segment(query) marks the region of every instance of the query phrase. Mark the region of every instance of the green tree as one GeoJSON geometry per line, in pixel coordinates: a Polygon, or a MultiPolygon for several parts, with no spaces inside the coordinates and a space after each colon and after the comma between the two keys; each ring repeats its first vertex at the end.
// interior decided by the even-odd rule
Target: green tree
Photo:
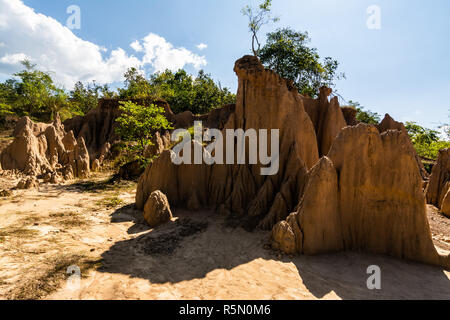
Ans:
{"type": "Polygon", "coordinates": [[[446,141],[440,140],[438,131],[426,128],[423,127],[414,122],[406,122],[405,127],[418,154],[423,157],[431,159],[437,159],[439,151],[440,150],[450,147],[450,141],[446,141]]]}
{"type": "Polygon", "coordinates": [[[235,103],[235,95],[230,92],[227,88],[221,88],[220,84],[216,84],[209,74],[206,74],[203,70],[199,71],[198,76],[195,78],[189,74],[183,69],[173,72],[169,70],[152,74],[148,80],[135,68],[130,68],[125,74],[125,87],[119,90],[119,95],[121,99],[156,98],[163,99],[167,101],[175,113],[180,113],[186,111],[190,111],[195,114],[206,113],[215,108],[231,103],[235,103]]]}
{"type": "Polygon", "coordinates": [[[161,98],[167,101],[175,113],[179,113],[185,111],[189,111],[196,113],[196,108],[194,105],[194,81],[191,75],[189,75],[185,70],[181,69],[174,73],[168,69],[165,72],[153,74],[150,79],[151,86],[153,87],[153,91],[156,97],[161,98]]]}
{"type": "Polygon", "coordinates": [[[16,100],[15,99],[16,93],[15,94],[14,85],[15,81],[11,79],[10,79],[1,84],[0,82],[0,123],[4,117],[5,116],[14,114],[14,110],[11,103],[16,100]]]}
{"type": "Polygon", "coordinates": [[[151,97],[163,99],[167,101],[175,113],[180,113],[186,111],[190,111],[195,114],[207,113],[213,109],[228,104],[235,103],[236,97],[226,88],[222,88],[220,84],[216,84],[209,74],[207,74],[201,69],[196,78],[190,75],[185,70],[181,69],[175,72],[168,70],[161,73],[156,73],[152,75],[148,81],[149,87],[148,93],[151,97]]]}
{"type": "Polygon", "coordinates": [[[250,32],[252,35],[252,51],[255,56],[259,56],[258,55],[261,45],[258,38],[258,34],[262,26],[268,24],[272,22],[276,22],[280,19],[277,17],[273,17],[271,14],[271,10],[272,0],[264,0],[258,7],[258,9],[255,9],[248,5],[241,10],[242,14],[248,17],[249,21],[248,27],[250,32]]]}
{"type": "Polygon", "coordinates": [[[111,90],[108,84],[104,84],[104,85],[100,87],[101,97],[104,98],[110,98],[108,99],[114,98],[118,98],[118,94],[115,91],[111,90]]]}
{"type": "Polygon", "coordinates": [[[406,122],[405,126],[407,131],[410,136],[413,143],[426,144],[428,145],[433,143],[439,141],[439,132],[435,130],[425,128],[421,126],[414,122],[406,122]]]}
{"type": "Polygon", "coordinates": [[[14,83],[16,94],[16,98],[13,104],[13,106],[18,114],[22,115],[26,115],[39,117],[43,113],[48,112],[47,105],[52,95],[56,90],[56,88],[50,75],[50,74],[36,69],[36,65],[27,60],[21,62],[25,69],[13,75],[17,77],[21,80],[14,83]]]}
{"type": "Polygon", "coordinates": [[[17,80],[13,79],[9,79],[4,82],[5,83],[0,83],[0,103],[4,104],[8,104],[10,105],[16,101],[17,97],[16,86],[17,80]]]}
{"type": "Polygon", "coordinates": [[[0,94],[1,114],[15,114],[19,116],[27,115],[36,120],[41,121],[47,121],[53,118],[57,112],[60,113],[63,119],[73,116],[73,105],[70,103],[68,95],[65,90],[56,86],[50,74],[37,69],[36,65],[26,60],[21,62],[25,69],[15,74],[16,79],[9,79],[0,84],[0,94]]]}
{"type": "Polygon", "coordinates": [[[154,95],[154,93],[150,84],[142,73],[136,68],[132,67],[133,68],[128,69],[124,75],[125,79],[125,89],[119,89],[119,95],[121,99],[129,99],[150,97],[154,95]]]}
{"type": "Polygon", "coordinates": [[[308,46],[310,39],[307,32],[303,33],[295,31],[289,28],[284,28],[267,34],[267,42],[262,49],[258,50],[258,55],[262,63],[267,67],[274,70],[281,76],[293,81],[301,94],[316,97],[318,96],[319,88],[323,86],[334,87],[334,80],[346,77],[343,73],[337,74],[338,62],[329,57],[324,58],[322,63],[316,49],[308,46]]]}
{"type": "Polygon", "coordinates": [[[360,122],[368,124],[376,125],[380,123],[381,119],[381,117],[378,113],[370,111],[371,110],[365,110],[365,108],[360,105],[360,103],[349,100],[349,105],[357,110],[356,119],[360,122]]]}
{"type": "Polygon", "coordinates": [[[120,102],[120,109],[122,112],[120,116],[116,119],[118,125],[116,128],[116,132],[124,142],[134,142],[138,143],[134,147],[131,143],[130,147],[135,149],[142,158],[143,156],[145,147],[150,144],[153,134],[157,131],[163,129],[172,129],[171,125],[164,115],[164,108],[152,104],[147,106],[141,106],[130,101],[126,102],[120,102]]]}
{"type": "Polygon", "coordinates": [[[191,108],[193,113],[199,114],[203,114],[208,112],[215,108],[228,104],[235,103],[235,95],[230,92],[227,88],[222,89],[220,85],[216,85],[212,78],[202,70],[198,74],[198,75],[193,84],[193,89],[194,95],[193,102],[191,108]]]}
{"type": "Polygon", "coordinates": [[[89,83],[85,86],[80,80],[74,85],[74,89],[70,93],[70,100],[74,109],[80,114],[83,115],[87,113],[91,110],[97,107],[100,94],[102,87],[96,84],[95,81],[93,83],[89,83]]]}
{"type": "Polygon", "coordinates": [[[72,110],[67,93],[62,89],[58,88],[54,90],[53,94],[48,97],[46,103],[47,107],[51,110],[51,117],[52,119],[56,116],[56,112],[60,114],[62,119],[66,119],[72,116],[72,110]]]}

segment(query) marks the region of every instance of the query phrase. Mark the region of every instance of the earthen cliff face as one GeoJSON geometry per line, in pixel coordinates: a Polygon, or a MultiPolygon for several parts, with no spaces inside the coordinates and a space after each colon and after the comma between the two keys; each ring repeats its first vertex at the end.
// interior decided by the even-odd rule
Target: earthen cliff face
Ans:
{"type": "Polygon", "coordinates": [[[295,208],[302,193],[306,172],[319,160],[319,153],[314,125],[303,107],[302,98],[292,84],[281,78],[274,72],[264,69],[258,60],[249,55],[236,62],[235,69],[239,79],[239,86],[235,110],[229,117],[223,129],[224,145],[226,145],[226,129],[268,129],[279,129],[280,145],[279,172],[273,176],[264,176],[260,174],[261,164],[249,165],[245,164],[237,165],[216,164],[212,165],[174,165],[171,161],[171,151],[167,150],[151,165],[146,170],[139,180],[136,202],[137,206],[142,209],[149,195],[156,190],[160,190],[167,195],[171,205],[192,208],[208,206],[215,208],[223,214],[234,215],[245,220],[249,226],[259,226],[269,230],[275,223],[285,218],[295,208]]]}
{"type": "Polygon", "coordinates": [[[72,131],[66,133],[58,115],[54,122],[50,124],[35,123],[27,117],[22,118],[18,123],[14,132],[15,136],[14,140],[0,155],[1,166],[3,170],[17,170],[29,176],[40,176],[50,181],[53,175],[53,180],[71,179],[75,177],[83,178],[89,175],[90,169],[90,159],[83,137],[75,138],[72,131]]]}
{"type": "Polygon", "coordinates": [[[446,216],[450,217],[450,148],[439,151],[439,156],[437,162],[433,168],[428,185],[426,191],[426,198],[428,203],[432,204],[441,209],[441,210],[446,216]]]}
{"type": "MultiPolygon", "coordinates": [[[[121,140],[115,132],[116,124],[116,119],[120,116],[121,112],[119,108],[121,101],[129,101],[118,99],[100,99],[97,107],[84,116],[79,116],[69,119],[64,122],[66,132],[73,131],[75,137],[82,137],[86,144],[91,159],[97,159],[107,151],[108,147],[121,140]]],[[[166,117],[175,129],[180,128],[188,128],[194,125],[194,121],[201,120],[207,128],[223,128],[224,123],[228,120],[229,115],[234,111],[234,105],[230,105],[214,110],[207,114],[199,116],[195,116],[189,111],[178,114],[174,114],[166,101],[160,99],[146,98],[129,100],[139,105],[147,105],[154,104],[164,109],[166,117]]]]}
{"type": "Polygon", "coordinates": [[[275,226],[272,233],[272,242],[274,247],[293,253],[314,254],[347,250],[363,250],[367,252],[387,254],[395,257],[415,260],[438,265],[448,265],[448,257],[439,257],[434,247],[426,215],[425,199],[422,189],[422,181],[417,165],[414,151],[407,135],[400,131],[391,130],[380,134],[376,127],[360,124],[356,126],[343,129],[335,141],[327,157],[323,157],[319,162],[308,174],[308,183],[297,211],[291,214],[287,220],[275,226]]]}
{"type": "Polygon", "coordinates": [[[271,176],[260,175],[261,164],[226,165],[222,164],[204,165],[172,164],[173,151],[167,150],[149,166],[139,180],[136,198],[136,206],[142,210],[151,193],[158,189],[166,195],[171,206],[179,206],[194,210],[203,207],[215,208],[218,213],[241,219],[246,226],[272,229],[272,246],[290,253],[315,254],[345,250],[361,250],[440,265],[449,266],[449,257],[439,256],[433,245],[426,215],[425,200],[422,188],[422,178],[415,151],[405,130],[387,117],[378,127],[358,123],[351,112],[341,109],[336,98],[328,100],[331,90],[322,88],[318,100],[300,96],[291,82],[281,78],[272,71],[264,69],[256,57],[246,56],[237,61],[234,68],[239,80],[236,106],[224,126],[223,133],[226,141],[225,129],[279,129],[279,172],[271,176]]]}

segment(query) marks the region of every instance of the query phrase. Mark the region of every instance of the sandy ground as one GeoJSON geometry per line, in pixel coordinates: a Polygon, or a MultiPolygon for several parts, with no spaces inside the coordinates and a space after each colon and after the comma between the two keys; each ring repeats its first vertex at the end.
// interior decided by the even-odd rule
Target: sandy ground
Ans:
{"type": "MultiPolygon", "coordinates": [[[[146,226],[139,212],[134,209],[135,183],[109,183],[107,174],[100,174],[89,180],[54,186],[44,185],[37,190],[21,191],[16,190],[10,195],[0,199],[0,298],[5,299],[450,299],[450,272],[434,267],[378,256],[355,253],[344,253],[314,257],[285,256],[268,249],[267,242],[269,234],[261,231],[250,233],[240,228],[231,227],[224,219],[209,211],[192,213],[180,210],[174,212],[177,219],[173,222],[153,230],[146,226]],[[381,290],[367,290],[367,267],[376,264],[381,268],[381,290]]],[[[436,246],[449,250],[450,222],[430,207],[429,214],[436,246]]],[[[0,184],[13,185],[16,181],[0,175],[0,184]]]]}

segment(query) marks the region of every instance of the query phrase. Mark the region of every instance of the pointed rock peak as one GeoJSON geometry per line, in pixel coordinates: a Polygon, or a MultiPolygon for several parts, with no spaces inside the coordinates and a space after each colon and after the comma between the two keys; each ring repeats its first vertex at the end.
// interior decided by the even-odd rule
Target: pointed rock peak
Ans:
{"type": "Polygon", "coordinates": [[[264,68],[258,57],[250,55],[247,55],[236,61],[235,65],[234,70],[238,75],[240,71],[262,71],[265,69],[264,68]]]}
{"type": "Polygon", "coordinates": [[[320,98],[326,98],[331,95],[332,91],[332,89],[325,86],[324,86],[319,89],[319,94],[320,98]]]}
{"type": "Polygon", "coordinates": [[[386,114],[383,120],[377,126],[378,129],[380,133],[387,132],[385,131],[392,130],[397,130],[401,131],[406,132],[406,128],[404,127],[403,123],[396,121],[388,114],[386,114]]]}

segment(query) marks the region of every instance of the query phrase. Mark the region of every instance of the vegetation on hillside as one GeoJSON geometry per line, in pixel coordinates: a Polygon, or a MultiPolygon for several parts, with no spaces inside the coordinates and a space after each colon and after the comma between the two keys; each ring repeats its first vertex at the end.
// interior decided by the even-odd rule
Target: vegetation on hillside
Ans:
{"type": "MultiPolygon", "coordinates": [[[[99,98],[119,98],[126,101],[141,98],[165,99],[175,113],[190,111],[195,114],[203,114],[227,104],[235,103],[237,97],[226,88],[215,82],[210,75],[201,70],[194,77],[184,70],[159,72],[146,77],[142,71],[135,68],[129,68],[124,75],[125,81],[123,87],[113,91],[108,85],[100,85],[94,81],[90,83],[77,82],[70,91],[58,86],[53,79],[52,74],[41,70],[34,64],[26,60],[22,62],[23,70],[14,74],[12,78],[0,83],[0,126],[6,116],[30,116],[33,120],[49,122],[58,112],[65,119],[78,115],[84,115],[97,106],[99,98]]],[[[251,35],[252,51],[254,55],[259,57],[263,65],[274,70],[285,78],[291,79],[296,85],[300,93],[312,97],[318,97],[319,88],[323,86],[334,87],[335,81],[346,76],[338,71],[339,63],[330,57],[320,58],[317,49],[309,45],[311,40],[307,32],[299,32],[286,27],[268,33],[266,42],[263,46],[258,36],[263,26],[278,21],[271,13],[272,0],[262,0],[258,7],[254,8],[247,6],[241,12],[250,20],[248,25],[251,35]]],[[[150,141],[152,131],[170,127],[160,108],[153,105],[142,106],[126,102],[121,105],[123,114],[118,120],[118,132],[127,145],[135,146],[137,154],[142,154],[145,147],[150,141]]],[[[407,122],[406,128],[419,155],[425,158],[436,159],[439,149],[450,147],[450,143],[440,137],[437,131],[424,128],[413,122],[407,122]]],[[[356,119],[362,123],[377,124],[381,119],[380,115],[367,109],[357,102],[349,101],[350,105],[357,110],[356,119]]],[[[447,128],[450,141],[450,127],[447,128]]]]}
{"type": "Polygon", "coordinates": [[[175,72],[167,70],[165,72],[152,74],[148,80],[135,68],[130,68],[125,75],[125,88],[119,90],[119,98],[126,99],[148,97],[155,97],[163,99],[167,101],[174,113],[180,113],[186,111],[190,111],[194,114],[202,114],[227,104],[235,103],[236,97],[230,92],[228,88],[222,88],[220,84],[216,84],[210,75],[201,70],[195,78],[182,69],[175,72]]]}
{"type": "Polygon", "coordinates": [[[425,128],[421,126],[414,122],[406,122],[405,126],[409,134],[417,152],[419,156],[429,159],[436,160],[439,154],[439,150],[450,148],[450,140],[444,140],[439,136],[439,132],[431,129],[425,128]]]}
{"type": "Polygon", "coordinates": [[[149,105],[138,105],[132,102],[120,102],[121,115],[116,120],[118,125],[116,128],[116,133],[120,136],[129,157],[133,157],[135,158],[130,160],[139,160],[144,161],[144,152],[146,147],[152,144],[151,140],[156,131],[167,129],[172,129],[171,125],[164,115],[164,109],[153,104],[149,105]]]}
{"type": "Polygon", "coordinates": [[[195,114],[205,113],[215,108],[235,102],[235,95],[230,92],[228,88],[223,88],[212,79],[210,75],[201,70],[195,78],[182,69],[175,72],[169,71],[153,74],[147,79],[136,68],[130,68],[124,75],[125,79],[124,88],[120,88],[116,91],[110,89],[107,84],[100,85],[95,82],[84,84],[78,81],[72,90],[68,91],[56,85],[50,72],[42,71],[28,61],[23,61],[24,70],[14,74],[13,77],[0,84],[0,118],[7,116],[27,116],[37,121],[47,122],[53,119],[54,115],[58,112],[63,120],[78,115],[84,115],[97,106],[99,98],[114,98],[129,99],[150,97],[165,99],[170,105],[175,113],[190,111],[195,114]]]}

